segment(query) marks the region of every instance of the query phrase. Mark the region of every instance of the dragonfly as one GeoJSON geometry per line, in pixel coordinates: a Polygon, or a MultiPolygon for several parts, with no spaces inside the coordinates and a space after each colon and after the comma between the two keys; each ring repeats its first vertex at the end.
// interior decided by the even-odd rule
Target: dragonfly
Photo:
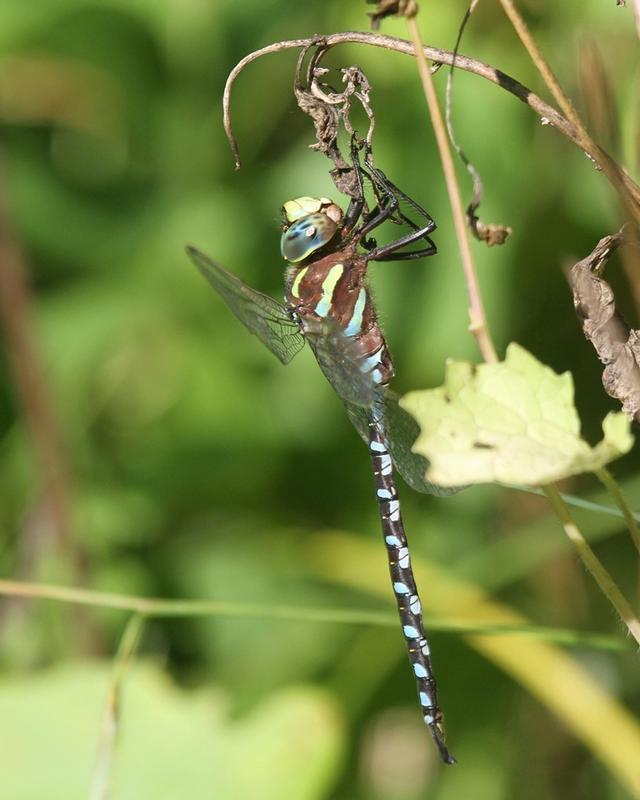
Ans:
{"type": "Polygon", "coordinates": [[[429,214],[388,179],[367,154],[363,163],[354,159],[359,188],[345,212],[329,198],[300,197],[286,202],[282,208],[281,254],[286,262],[284,304],[253,288],[193,246],[187,246],[188,255],[235,315],[285,365],[308,343],[324,374],[347,408],[347,414],[370,450],[375,488],[392,586],[411,666],[416,682],[422,715],[444,763],[455,763],[447,746],[429,645],[422,618],[422,607],[412,568],[394,474],[394,466],[411,487],[424,493],[444,495],[456,491],[432,485],[424,478],[428,463],[410,449],[419,432],[417,424],[398,404],[398,398],[388,387],[395,371],[366,281],[369,262],[414,260],[437,253],[430,235],[437,226],[429,214]],[[370,234],[386,222],[403,226],[403,236],[380,246],[370,234]],[[371,185],[375,199],[370,205],[365,198],[364,182],[371,185]]]}

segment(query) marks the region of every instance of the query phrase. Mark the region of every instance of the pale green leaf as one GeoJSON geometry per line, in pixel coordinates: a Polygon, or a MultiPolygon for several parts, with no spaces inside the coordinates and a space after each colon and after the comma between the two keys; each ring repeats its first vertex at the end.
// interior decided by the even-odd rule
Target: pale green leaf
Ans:
{"type": "MultiPolygon", "coordinates": [[[[161,670],[150,664],[134,665],[124,678],[112,775],[110,800],[156,800],[233,798],[319,800],[327,796],[340,768],[344,731],[337,709],[326,693],[303,687],[286,689],[271,695],[265,702],[241,716],[233,713],[233,704],[220,691],[180,690],[161,670]]],[[[0,738],[0,766],[2,773],[2,797],[18,800],[40,800],[54,797],[69,800],[86,800],[89,794],[112,671],[111,663],[71,664],[30,675],[4,678],[0,686],[0,716],[6,723],[0,738]]]]}
{"type": "Polygon", "coordinates": [[[419,423],[421,431],[413,449],[431,462],[425,478],[440,486],[493,482],[544,485],[572,475],[597,469],[630,450],[633,444],[629,419],[622,413],[609,413],[603,422],[604,438],[593,448],[580,437],[580,421],[574,405],[574,385],[570,372],[558,375],[517,344],[510,344],[504,362],[474,366],[465,362],[450,362],[447,366],[444,386],[435,389],[411,392],[400,403],[419,423]]]}

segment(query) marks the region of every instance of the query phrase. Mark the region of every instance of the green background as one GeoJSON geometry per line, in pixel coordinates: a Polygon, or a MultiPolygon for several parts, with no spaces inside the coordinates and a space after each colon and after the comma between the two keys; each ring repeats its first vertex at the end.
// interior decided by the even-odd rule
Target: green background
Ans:
{"type": "MultiPolygon", "coordinates": [[[[243,55],[275,40],[368,27],[365,4],[341,2],[116,0],[5,1],[0,6],[0,100],[4,200],[26,260],[31,291],[27,323],[61,435],[71,503],[64,546],[57,548],[42,500],[42,480],[12,367],[10,337],[4,337],[0,378],[0,569],[3,575],[139,595],[300,607],[391,610],[385,567],[367,453],[308,351],[284,369],[229,313],[183,254],[186,242],[195,244],[259,289],[281,296],[283,266],[279,253],[279,206],[291,196],[334,194],[325,158],[310,150],[312,125],[296,108],[292,92],[296,51],[269,56],[249,66],[236,83],[231,107],[244,167],[236,173],[222,127],[221,93],[228,72],[243,55]],[[350,545],[372,548],[375,570],[353,558],[350,545]]],[[[203,617],[149,621],[121,707],[121,742],[115,756],[113,798],[333,798],[346,800],[620,798],[632,796],[596,746],[571,732],[551,710],[456,632],[434,631],[432,645],[451,747],[460,765],[443,769],[421,723],[398,629],[267,618],[203,617]]],[[[599,364],[581,332],[563,270],[620,223],[610,186],[581,152],[509,94],[475,76],[458,73],[454,85],[456,135],[485,180],[482,219],[511,225],[514,233],[502,249],[474,245],[490,327],[500,351],[515,340],[557,371],[573,371],[585,436],[595,442],[604,414],[617,406],[601,389],[599,364]]],[[[495,487],[476,487],[448,500],[418,496],[400,487],[414,556],[474,586],[539,625],[611,633],[623,644],[620,653],[581,645],[567,652],[615,701],[637,714],[640,686],[638,659],[606,602],[564,542],[562,531],[541,499],[495,487]]],[[[0,795],[15,800],[88,797],[113,656],[127,616],[120,612],[5,600],[0,625],[0,795]]],[[[333,66],[360,65],[374,87],[376,163],[436,218],[439,255],[423,262],[375,265],[370,278],[396,366],[398,392],[438,385],[446,358],[479,358],[467,328],[467,298],[438,157],[414,63],[406,56],[350,45],[332,51],[333,66]]],[[[638,44],[630,8],[616,8],[614,0],[554,4],[530,0],[520,4],[541,47],[581,112],[594,86],[584,65],[597,50],[608,76],[612,110],[593,130],[633,175],[638,169],[638,44]]],[[[543,84],[498,5],[486,2],[474,14],[461,50],[510,73],[546,98],[543,84]]],[[[577,518],[627,596],[637,602],[637,560],[623,526],[617,519],[580,511],[577,518]]],[[[424,3],[419,21],[425,42],[450,49],[466,3],[424,3]]],[[[443,622],[459,622],[455,592],[432,599],[432,586],[422,581],[423,602],[443,622]]],[[[613,465],[632,506],[640,494],[635,454],[613,465]]],[[[572,493],[601,498],[593,477],[564,484],[572,493]]],[[[632,320],[623,273],[612,267],[611,277],[632,320]]],[[[406,37],[404,21],[388,20],[383,32],[406,37]]],[[[517,653],[523,638],[503,636],[501,646],[517,653]]],[[[445,69],[435,79],[443,97],[445,69]]]]}

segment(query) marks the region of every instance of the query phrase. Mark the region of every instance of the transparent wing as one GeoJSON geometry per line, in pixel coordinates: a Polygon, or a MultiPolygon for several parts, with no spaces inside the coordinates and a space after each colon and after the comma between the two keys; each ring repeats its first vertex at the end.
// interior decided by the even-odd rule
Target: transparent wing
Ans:
{"type": "Polygon", "coordinates": [[[304,346],[304,338],[297,324],[291,319],[285,305],[250,287],[237,277],[192,246],[188,246],[186,250],[191,259],[210,284],[217,290],[233,313],[283,364],[287,364],[304,346]]]}
{"type": "Polygon", "coordinates": [[[363,372],[360,368],[362,356],[354,339],[345,335],[338,325],[329,320],[314,323],[305,322],[305,336],[325,376],[345,404],[364,408],[372,406],[378,389],[370,373],[363,372]]]}
{"type": "MultiPolygon", "coordinates": [[[[395,467],[406,483],[416,491],[432,495],[445,496],[453,494],[466,487],[442,487],[425,480],[425,474],[429,464],[424,457],[413,452],[411,448],[420,433],[418,424],[399,404],[397,395],[387,389],[382,399],[384,437],[395,467]]],[[[347,410],[350,420],[367,445],[369,441],[368,425],[371,418],[370,412],[354,404],[346,403],[347,410]]]]}

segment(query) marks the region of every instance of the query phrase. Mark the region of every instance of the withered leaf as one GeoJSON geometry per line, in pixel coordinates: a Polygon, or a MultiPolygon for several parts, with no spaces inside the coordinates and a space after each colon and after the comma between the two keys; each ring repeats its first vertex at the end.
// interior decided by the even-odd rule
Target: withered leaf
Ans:
{"type": "Polygon", "coordinates": [[[575,308],[587,340],[591,342],[600,360],[606,366],[601,377],[606,392],[621,403],[623,412],[640,422],[640,332],[630,328],[616,308],[615,299],[611,286],[603,279],[602,272],[609,257],[624,240],[621,232],[602,238],[591,253],[572,267],[569,274],[569,279],[573,292],[575,308]]]}

